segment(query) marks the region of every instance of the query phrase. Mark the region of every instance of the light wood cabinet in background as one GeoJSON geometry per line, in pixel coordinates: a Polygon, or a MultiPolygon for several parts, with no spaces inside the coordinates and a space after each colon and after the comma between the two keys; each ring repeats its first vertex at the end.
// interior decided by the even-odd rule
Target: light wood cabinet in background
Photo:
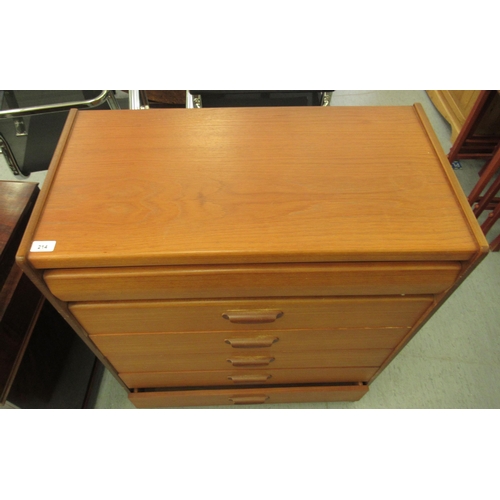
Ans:
{"type": "Polygon", "coordinates": [[[450,125],[452,129],[451,140],[452,144],[455,141],[464,123],[479,95],[480,90],[428,90],[427,93],[433,103],[441,114],[450,125]]]}

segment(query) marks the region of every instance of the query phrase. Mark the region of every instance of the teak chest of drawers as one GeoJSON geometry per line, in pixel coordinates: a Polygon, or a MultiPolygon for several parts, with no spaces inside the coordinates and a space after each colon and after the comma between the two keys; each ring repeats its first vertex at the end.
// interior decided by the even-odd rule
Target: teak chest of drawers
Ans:
{"type": "Polygon", "coordinates": [[[409,107],[241,108],[71,112],[17,258],[20,265],[129,392],[129,399],[138,407],[158,407],[352,400],[360,399],[381,371],[487,253],[488,245],[420,105],[409,107]]]}

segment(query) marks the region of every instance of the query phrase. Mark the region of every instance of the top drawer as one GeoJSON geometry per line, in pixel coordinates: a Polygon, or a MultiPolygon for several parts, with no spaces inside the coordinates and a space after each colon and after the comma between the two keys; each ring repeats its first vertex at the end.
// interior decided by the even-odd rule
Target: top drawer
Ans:
{"type": "Polygon", "coordinates": [[[89,334],[174,332],[259,331],[302,329],[313,330],[330,330],[334,328],[412,327],[432,305],[435,298],[431,295],[419,295],[402,297],[392,296],[366,297],[289,298],[199,300],[112,301],[108,302],[79,302],[69,304],[69,309],[89,334]]]}
{"type": "Polygon", "coordinates": [[[44,272],[46,284],[54,295],[63,301],[82,301],[207,298],[300,296],[426,294],[440,293],[453,285],[461,270],[460,262],[414,262],[372,263],[361,263],[245,265],[237,266],[162,266],[115,268],[98,268],[51,270],[44,272]]]}

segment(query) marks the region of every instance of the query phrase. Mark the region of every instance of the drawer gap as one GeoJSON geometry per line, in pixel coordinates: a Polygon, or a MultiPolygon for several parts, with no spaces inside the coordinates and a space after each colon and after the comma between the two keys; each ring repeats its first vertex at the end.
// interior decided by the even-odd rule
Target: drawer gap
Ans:
{"type": "Polygon", "coordinates": [[[362,382],[357,381],[353,382],[324,383],[288,384],[260,384],[244,386],[230,386],[226,385],[216,386],[169,387],[147,388],[134,388],[129,392],[138,393],[173,392],[182,391],[184,392],[189,391],[204,390],[202,391],[213,390],[225,390],[229,389],[237,391],[243,391],[247,388],[256,389],[285,388],[296,388],[319,387],[341,387],[364,386],[368,385],[367,382],[362,382]]]}
{"type": "Polygon", "coordinates": [[[249,301],[268,300],[277,301],[307,300],[338,299],[348,301],[348,300],[369,299],[375,298],[383,300],[384,299],[398,298],[404,296],[409,299],[414,298],[432,298],[431,293],[397,293],[375,294],[365,294],[349,295],[322,294],[320,295],[295,295],[269,296],[263,295],[247,297],[238,297],[224,296],[209,298],[199,298],[201,297],[185,298],[151,299],[129,299],[99,300],[91,300],[87,301],[83,300],[67,301],[67,305],[74,305],[81,304],[90,306],[95,304],[98,305],[103,303],[116,304],[130,303],[139,305],[157,303],[157,304],[180,303],[198,303],[207,301],[215,304],[230,301],[236,305],[247,309],[249,301]]]}

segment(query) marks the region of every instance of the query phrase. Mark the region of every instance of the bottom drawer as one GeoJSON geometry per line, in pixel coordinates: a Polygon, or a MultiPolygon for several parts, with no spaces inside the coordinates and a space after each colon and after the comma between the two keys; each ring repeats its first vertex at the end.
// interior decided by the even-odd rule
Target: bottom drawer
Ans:
{"type": "Polygon", "coordinates": [[[237,389],[162,391],[154,392],[145,392],[131,393],[128,398],[138,408],[164,408],[171,407],[204,406],[233,405],[315,402],[356,401],[369,391],[367,385],[351,385],[349,386],[321,386],[299,387],[281,387],[237,389]]]}
{"type": "Polygon", "coordinates": [[[192,372],[180,371],[175,372],[121,373],[119,375],[129,388],[187,387],[200,386],[223,386],[285,384],[314,383],[329,383],[368,382],[377,371],[379,367],[342,367],[338,368],[279,369],[263,369],[256,371],[251,370],[235,371],[228,370],[212,371],[196,371],[192,372]]]}

